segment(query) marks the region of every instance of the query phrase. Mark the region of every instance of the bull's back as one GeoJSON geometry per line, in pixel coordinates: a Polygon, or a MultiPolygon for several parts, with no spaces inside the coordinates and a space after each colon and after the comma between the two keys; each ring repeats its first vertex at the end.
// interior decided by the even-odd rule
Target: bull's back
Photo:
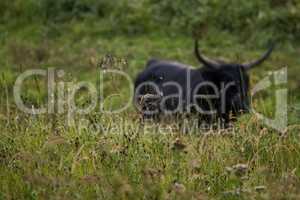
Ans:
{"type": "Polygon", "coordinates": [[[192,68],[182,64],[174,62],[164,61],[150,60],[144,72],[148,75],[152,77],[155,77],[164,82],[170,82],[172,81],[182,83],[183,80],[186,80],[186,76],[189,70],[192,70],[192,68]]]}

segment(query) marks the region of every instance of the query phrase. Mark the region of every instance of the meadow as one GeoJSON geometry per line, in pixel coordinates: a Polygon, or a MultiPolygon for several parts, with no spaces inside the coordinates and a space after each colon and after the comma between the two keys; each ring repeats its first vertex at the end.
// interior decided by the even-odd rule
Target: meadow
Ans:
{"type": "MultiPolygon", "coordinates": [[[[300,96],[299,49],[300,39],[300,3],[296,1],[242,1],[220,0],[208,1],[193,0],[189,2],[176,0],[108,1],[85,0],[37,1],[10,0],[0,2],[0,193],[0,199],[300,199],[300,96]],[[256,58],[266,50],[270,41],[276,41],[277,45],[271,57],[262,65],[250,72],[252,86],[275,71],[286,68],[288,74],[287,83],[267,89],[253,98],[252,108],[270,118],[275,116],[276,97],[275,92],[279,88],[288,90],[287,107],[287,127],[281,131],[273,129],[251,112],[238,118],[231,129],[211,130],[192,130],[184,131],[177,125],[186,121],[189,128],[194,126],[184,119],[170,120],[165,122],[143,121],[133,105],[121,113],[111,114],[99,111],[99,105],[87,114],[73,114],[71,120],[64,95],[62,111],[58,111],[56,102],[53,113],[35,115],[23,113],[16,104],[13,93],[16,80],[22,73],[32,69],[55,69],[55,73],[64,71],[64,76],[55,75],[55,82],[74,84],[85,80],[97,87],[99,83],[99,74],[105,72],[100,62],[112,59],[105,67],[124,71],[133,80],[144,67],[147,60],[153,57],[179,61],[197,67],[201,67],[193,53],[194,37],[199,39],[201,49],[212,58],[222,57],[234,62],[244,62],[256,58]]],[[[103,97],[112,96],[106,101],[99,100],[105,109],[118,108],[131,98],[129,83],[120,76],[107,75],[103,81],[104,91],[103,97]]],[[[42,76],[32,76],[22,84],[21,98],[28,107],[40,107],[48,104],[47,78],[42,76]]],[[[81,89],[75,96],[77,106],[82,108],[90,104],[91,98],[87,91],[81,89]]],[[[56,101],[63,90],[67,94],[67,86],[61,90],[55,87],[54,95],[56,101]]]]}

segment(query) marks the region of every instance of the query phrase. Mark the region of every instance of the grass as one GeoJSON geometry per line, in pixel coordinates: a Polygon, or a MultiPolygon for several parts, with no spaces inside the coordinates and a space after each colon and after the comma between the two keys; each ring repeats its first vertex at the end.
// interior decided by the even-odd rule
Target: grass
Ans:
{"type": "MultiPolygon", "coordinates": [[[[108,35],[102,23],[88,22],[84,23],[72,22],[68,25],[41,26],[33,24],[21,29],[7,28],[7,34],[1,36],[0,63],[1,67],[0,80],[0,139],[0,199],[179,199],[298,199],[300,195],[300,162],[299,83],[298,68],[300,62],[297,56],[300,49],[292,47],[289,43],[280,44],[270,59],[263,65],[251,72],[252,85],[266,76],[269,71],[287,66],[289,75],[287,87],[289,88],[288,129],[282,134],[268,127],[251,114],[242,116],[234,125],[234,130],[224,130],[217,132],[193,132],[184,133],[172,122],[157,124],[150,122],[143,123],[133,107],[118,115],[111,115],[94,112],[84,115],[75,116],[74,124],[66,126],[67,113],[34,116],[26,114],[17,109],[12,97],[13,87],[16,77],[27,69],[52,67],[65,70],[66,74],[63,80],[76,82],[82,79],[97,84],[97,61],[109,53],[120,58],[126,58],[129,62],[123,68],[133,79],[144,67],[146,60],[153,56],[176,60],[193,65],[198,66],[193,54],[193,40],[184,36],[159,32],[132,37],[121,35],[108,35]]],[[[213,31],[202,37],[201,46],[207,54],[225,57],[231,60],[244,61],[258,56],[265,50],[262,46],[257,47],[251,43],[245,43],[237,36],[225,32],[219,33],[213,31]]],[[[24,96],[29,104],[41,105],[46,100],[45,81],[42,77],[26,81],[24,96]]],[[[121,92],[125,94],[121,99],[117,97],[110,102],[117,107],[129,94],[128,88],[123,79],[108,77],[105,86],[106,95],[121,92]]],[[[274,112],[272,90],[255,98],[255,109],[272,116],[274,112]]],[[[83,92],[77,96],[78,103],[86,104],[88,96],[83,92]]]]}

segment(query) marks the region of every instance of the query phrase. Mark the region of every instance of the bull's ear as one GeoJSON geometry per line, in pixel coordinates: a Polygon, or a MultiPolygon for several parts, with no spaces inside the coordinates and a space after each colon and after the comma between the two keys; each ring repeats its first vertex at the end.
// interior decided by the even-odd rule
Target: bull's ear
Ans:
{"type": "Polygon", "coordinates": [[[256,66],[260,65],[262,63],[270,56],[272,52],[275,47],[275,43],[273,43],[268,50],[269,51],[266,51],[262,57],[257,60],[253,61],[249,63],[242,64],[243,67],[247,70],[249,70],[256,66]]]}
{"type": "Polygon", "coordinates": [[[200,53],[198,46],[198,40],[195,40],[195,44],[194,51],[197,58],[199,62],[203,64],[208,67],[215,69],[219,69],[220,68],[220,64],[217,62],[209,59],[200,53]]]}

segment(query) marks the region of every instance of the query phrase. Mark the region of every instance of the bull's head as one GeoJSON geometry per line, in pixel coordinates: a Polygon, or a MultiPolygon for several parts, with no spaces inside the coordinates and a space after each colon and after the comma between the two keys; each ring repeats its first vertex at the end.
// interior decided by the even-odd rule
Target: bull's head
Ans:
{"type": "Polygon", "coordinates": [[[249,76],[247,72],[257,66],[263,63],[270,55],[273,50],[275,45],[273,44],[263,56],[256,60],[245,64],[228,63],[221,61],[210,60],[206,57],[200,53],[198,46],[198,40],[195,43],[195,53],[197,58],[205,67],[208,71],[213,71],[214,77],[214,83],[221,88],[221,84],[223,84],[223,90],[227,92],[225,92],[223,101],[226,101],[221,109],[223,110],[222,113],[227,113],[230,111],[237,113],[240,111],[248,111],[249,105],[249,95],[248,97],[249,89],[249,76]]]}

